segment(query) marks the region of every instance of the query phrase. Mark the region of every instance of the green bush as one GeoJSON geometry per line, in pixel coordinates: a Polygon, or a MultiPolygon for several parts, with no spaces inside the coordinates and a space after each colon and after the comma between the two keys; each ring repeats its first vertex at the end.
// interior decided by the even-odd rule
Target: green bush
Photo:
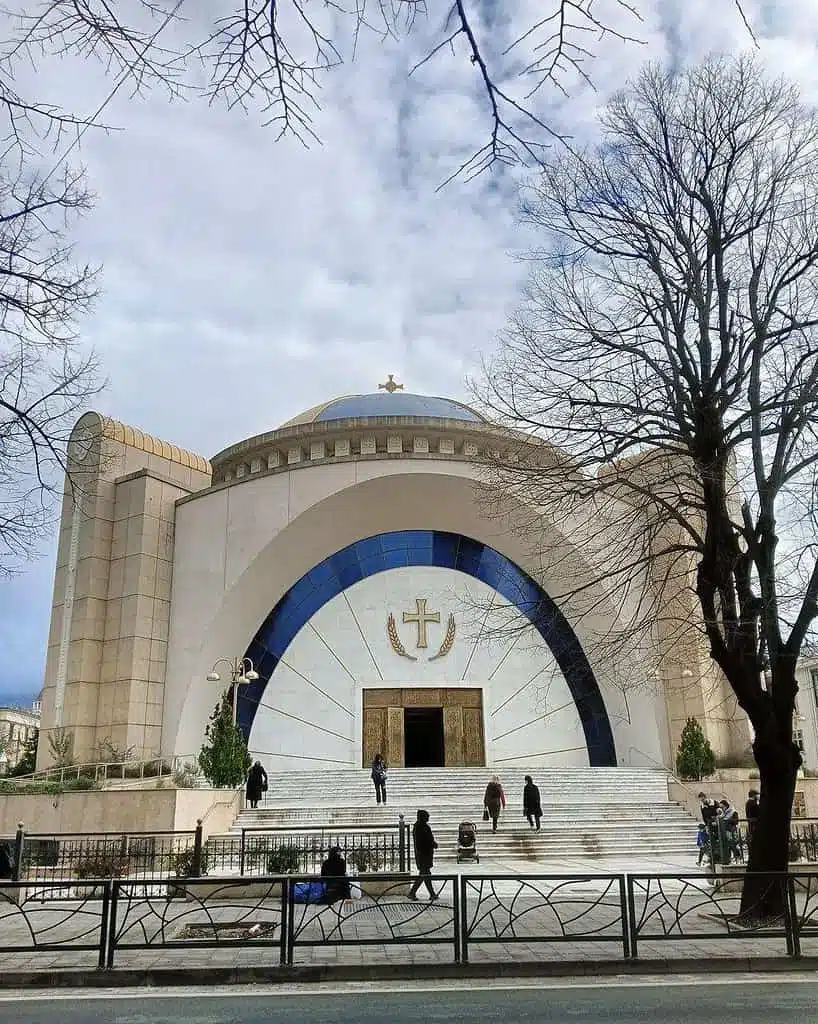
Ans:
{"type": "MultiPolygon", "coordinates": [[[[194,862],[195,846],[189,846],[183,850],[173,853],[170,858],[170,863],[171,869],[178,878],[191,877],[194,867],[194,862]]],[[[201,851],[200,866],[200,875],[206,875],[209,867],[209,858],[207,849],[204,845],[201,851]]]]}
{"type": "Polygon", "coordinates": [[[684,780],[699,780],[706,776],[711,775],[715,769],[715,757],[711,746],[704,734],[697,720],[691,717],[687,721],[682,733],[676,759],[677,774],[684,780]]]}
{"type": "Polygon", "coordinates": [[[101,851],[87,854],[79,859],[74,866],[73,874],[79,879],[98,878],[111,878],[127,876],[129,865],[129,858],[119,853],[101,851]]]}
{"type": "Polygon", "coordinates": [[[199,776],[196,765],[188,762],[173,772],[173,782],[176,788],[184,789],[197,788],[199,776]]]}
{"type": "Polygon", "coordinates": [[[71,791],[88,791],[100,788],[95,778],[84,774],[74,778],[66,779],[61,785],[62,790],[66,792],[71,791]]]}
{"type": "Polygon", "coordinates": [[[274,848],[267,853],[266,870],[268,875],[278,875],[289,874],[298,872],[300,863],[300,853],[297,847],[293,845],[282,845],[274,848]]]}
{"type": "Polygon", "coordinates": [[[26,741],[20,759],[17,763],[9,772],[9,777],[22,776],[32,774],[36,769],[36,762],[39,738],[39,729],[35,729],[26,741]]]}
{"type": "Polygon", "coordinates": [[[212,713],[205,732],[205,740],[198,757],[198,764],[205,777],[211,785],[217,788],[236,788],[244,783],[251,763],[246,741],[240,728],[233,720],[233,708],[229,691],[226,691],[212,713]]]}
{"type": "Polygon", "coordinates": [[[0,779],[0,794],[19,795],[44,795],[57,796],[66,792],[95,790],[99,788],[98,782],[87,776],[81,776],[77,778],[70,778],[60,782],[56,780],[17,783],[10,779],[0,779]]]}
{"type": "Polygon", "coordinates": [[[381,866],[381,856],[378,850],[363,846],[352,849],[350,853],[349,857],[357,873],[375,872],[379,870],[381,866]]]}

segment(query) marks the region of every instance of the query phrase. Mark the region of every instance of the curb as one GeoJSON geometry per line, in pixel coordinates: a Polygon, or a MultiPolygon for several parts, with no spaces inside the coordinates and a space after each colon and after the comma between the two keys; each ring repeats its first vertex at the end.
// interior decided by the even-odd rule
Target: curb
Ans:
{"type": "Polygon", "coordinates": [[[114,969],[110,970],[86,969],[7,971],[0,972],[0,989],[125,988],[162,988],[265,984],[319,984],[325,982],[415,981],[529,978],[643,976],[664,976],[680,974],[790,973],[818,970],[818,957],[803,957],[799,959],[764,957],[719,958],[613,961],[580,961],[461,964],[334,965],[281,967],[187,968],[114,969]]]}

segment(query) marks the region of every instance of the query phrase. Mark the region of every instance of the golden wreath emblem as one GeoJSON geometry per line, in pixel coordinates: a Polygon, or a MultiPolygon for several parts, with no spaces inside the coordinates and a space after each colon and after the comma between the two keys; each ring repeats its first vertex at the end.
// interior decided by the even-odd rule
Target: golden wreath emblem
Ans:
{"type": "MultiPolygon", "coordinates": [[[[389,613],[387,620],[387,634],[393,651],[399,656],[411,661],[419,661],[417,657],[409,653],[399,635],[394,614],[389,613]]],[[[445,634],[437,652],[428,658],[430,662],[445,658],[451,651],[456,640],[457,630],[454,614],[449,614],[445,634]]],[[[421,617],[417,646],[419,650],[427,647],[426,629],[425,622],[421,617]]],[[[440,613],[429,613],[425,621],[432,622],[440,622],[440,613]]],[[[403,621],[417,622],[417,617],[406,614],[403,621]]],[[[425,616],[425,601],[417,602],[420,606],[419,611],[425,616]]]]}

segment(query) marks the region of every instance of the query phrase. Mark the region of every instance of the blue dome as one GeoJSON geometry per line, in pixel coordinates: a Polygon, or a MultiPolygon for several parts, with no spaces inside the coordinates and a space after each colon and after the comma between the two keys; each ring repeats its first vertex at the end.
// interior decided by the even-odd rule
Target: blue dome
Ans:
{"type": "Polygon", "coordinates": [[[353,418],[404,417],[416,417],[446,419],[477,423],[482,423],[486,420],[476,411],[461,403],[452,399],[399,392],[387,393],[374,393],[341,397],[314,407],[282,425],[286,426],[353,418]]]}

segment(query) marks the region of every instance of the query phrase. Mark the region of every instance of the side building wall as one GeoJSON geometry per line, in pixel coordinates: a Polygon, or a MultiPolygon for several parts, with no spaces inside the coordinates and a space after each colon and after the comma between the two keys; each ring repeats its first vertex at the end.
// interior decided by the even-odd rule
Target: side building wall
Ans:
{"type": "Polygon", "coordinates": [[[46,664],[38,768],[54,762],[49,735],[71,736],[73,759],[81,762],[97,760],[104,746],[121,753],[132,747],[134,757],[156,757],[160,748],[174,543],[175,501],[210,484],[210,465],[205,459],[94,413],[88,413],[76,424],[69,446],[69,472],[65,485],[46,664]]]}

